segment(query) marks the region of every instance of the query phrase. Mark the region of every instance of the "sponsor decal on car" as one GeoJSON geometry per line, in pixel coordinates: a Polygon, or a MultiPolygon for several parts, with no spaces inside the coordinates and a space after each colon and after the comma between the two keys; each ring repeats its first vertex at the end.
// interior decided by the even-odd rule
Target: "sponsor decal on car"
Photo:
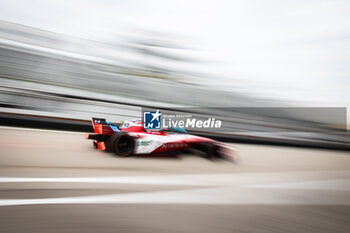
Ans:
{"type": "Polygon", "coordinates": [[[188,147],[188,145],[184,143],[166,143],[168,144],[164,144],[160,147],[165,150],[176,149],[187,149],[188,147]]]}
{"type": "Polygon", "coordinates": [[[147,141],[142,141],[140,142],[140,146],[147,146],[153,141],[151,140],[147,141]]]}

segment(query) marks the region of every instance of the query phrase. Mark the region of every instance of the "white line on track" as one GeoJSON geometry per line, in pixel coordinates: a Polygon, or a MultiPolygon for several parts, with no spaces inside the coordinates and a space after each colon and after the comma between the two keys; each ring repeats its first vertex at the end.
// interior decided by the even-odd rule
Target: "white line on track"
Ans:
{"type": "Polygon", "coordinates": [[[0,206],[28,205],[49,204],[197,204],[220,205],[251,205],[255,204],[284,205],[310,204],[319,205],[350,205],[350,200],[345,192],[350,191],[350,184],[349,171],[315,171],[311,172],[288,172],[233,174],[178,175],[142,176],[114,177],[82,177],[48,178],[4,177],[0,177],[0,183],[33,182],[40,182],[107,183],[134,184],[179,185],[192,185],[192,189],[165,191],[158,191],[116,194],[110,195],[87,196],[52,198],[22,199],[0,199],[0,206]]]}
{"type": "Polygon", "coordinates": [[[216,188],[196,189],[173,191],[147,192],[124,194],[88,196],[53,198],[23,199],[4,199],[0,200],[0,206],[28,205],[49,204],[169,204],[224,205],[310,205],[350,205],[350,200],[346,197],[340,198],[334,195],[334,193],[318,195],[314,192],[307,192],[295,191],[281,192],[277,190],[271,191],[267,191],[262,189],[254,190],[256,189],[228,187],[230,188],[216,188]]]}
{"type": "Polygon", "coordinates": [[[130,184],[139,184],[162,185],[202,185],[209,184],[204,182],[189,180],[185,180],[180,178],[168,176],[132,176],[130,177],[74,177],[52,178],[37,178],[15,177],[0,177],[0,183],[43,183],[109,183],[130,184]]]}
{"type": "Polygon", "coordinates": [[[338,179],[311,181],[300,182],[280,183],[275,184],[253,185],[247,185],[246,187],[254,188],[271,189],[293,189],[314,190],[331,190],[346,191],[350,191],[350,180],[349,178],[346,178],[342,179],[338,179]]]}

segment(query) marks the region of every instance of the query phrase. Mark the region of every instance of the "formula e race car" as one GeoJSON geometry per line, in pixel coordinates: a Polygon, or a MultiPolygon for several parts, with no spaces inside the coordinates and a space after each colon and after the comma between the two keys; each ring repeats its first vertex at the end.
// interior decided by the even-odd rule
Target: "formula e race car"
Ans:
{"type": "Polygon", "coordinates": [[[93,143],[98,150],[104,150],[112,152],[121,157],[126,157],[139,154],[147,155],[164,154],[175,152],[187,151],[190,149],[195,149],[204,152],[205,156],[211,159],[218,158],[223,158],[232,160],[236,160],[236,149],[231,146],[208,138],[192,135],[182,128],[169,128],[158,131],[159,130],[144,130],[142,121],[126,121],[121,124],[114,124],[110,123],[104,119],[96,118],[92,118],[92,125],[95,134],[86,134],[84,138],[94,140],[93,143]]]}

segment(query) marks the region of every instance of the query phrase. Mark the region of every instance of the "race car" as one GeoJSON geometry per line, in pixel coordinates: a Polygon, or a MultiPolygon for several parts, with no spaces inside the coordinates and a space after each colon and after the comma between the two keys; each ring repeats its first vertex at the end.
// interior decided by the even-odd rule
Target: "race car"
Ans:
{"type": "Polygon", "coordinates": [[[174,152],[188,151],[190,149],[195,149],[204,152],[207,158],[213,159],[218,158],[223,158],[233,160],[237,160],[237,151],[235,147],[204,137],[189,134],[187,131],[181,128],[170,128],[159,130],[145,130],[142,121],[126,121],[121,124],[117,124],[109,123],[106,119],[96,118],[92,118],[92,123],[94,134],[86,134],[84,138],[94,140],[93,143],[98,150],[104,150],[112,152],[121,157],[126,157],[134,155],[147,155],[164,154],[174,152]]]}

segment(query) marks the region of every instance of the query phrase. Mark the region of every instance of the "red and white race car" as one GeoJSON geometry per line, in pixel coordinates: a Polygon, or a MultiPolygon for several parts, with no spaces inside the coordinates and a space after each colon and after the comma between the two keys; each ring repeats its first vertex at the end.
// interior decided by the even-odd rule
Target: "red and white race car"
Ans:
{"type": "Polygon", "coordinates": [[[122,124],[112,124],[104,119],[96,118],[92,118],[92,123],[95,134],[86,134],[85,138],[94,140],[94,144],[97,149],[110,151],[121,157],[125,157],[137,154],[149,155],[170,153],[171,152],[186,151],[190,149],[196,149],[205,152],[206,156],[211,159],[218,158],[224,158],[233,160],[237,160],[237,151],[235,147],[222,143],[216,141],[212,139],[188,134],[186,130],[179,128],[170,128],[159,131],[153,130],[144,130],[142,121],[127,121],[122,124]]]}

